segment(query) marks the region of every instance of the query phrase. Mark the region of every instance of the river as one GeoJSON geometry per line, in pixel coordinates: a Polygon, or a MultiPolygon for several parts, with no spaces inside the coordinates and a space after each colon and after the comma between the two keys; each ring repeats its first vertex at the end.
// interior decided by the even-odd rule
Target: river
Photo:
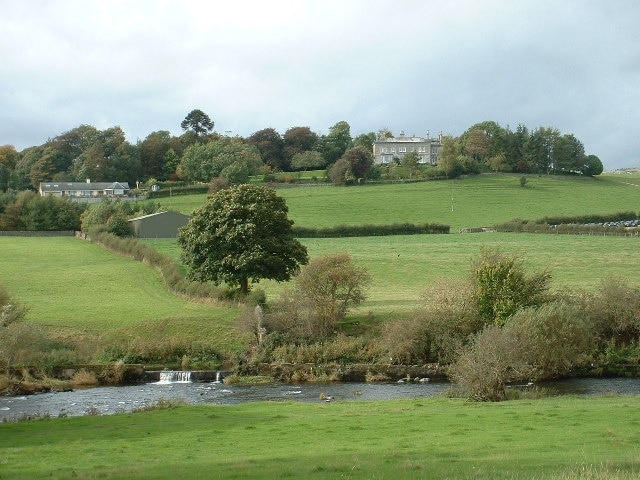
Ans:
{"type": "MultiPolygon", "coordinates": [[[[298,401],[311,402],[397,399],[404,398],[424,398],[441,394],[450,388],[450,383],[430,381],[426,383],[339,383],[317,384],[277,384],[248,386],[217,383],[150,383],[139,385],[119,387],[102,387],[54,393],[44,393],[26,396],[0,397],[0,421],[34,417],[78,416],[92,414],[104,415],[134,411],[162,400],[180,400],[190,404],[232,405],[245,402],[266,401],[298,401]]],[[[640,395],[640,379],[611,378],[607,379],[574,379],[541,383],[540,386],[552,388],[563,394],[596,395],[612,393],[630,395],[640,395]]]]}

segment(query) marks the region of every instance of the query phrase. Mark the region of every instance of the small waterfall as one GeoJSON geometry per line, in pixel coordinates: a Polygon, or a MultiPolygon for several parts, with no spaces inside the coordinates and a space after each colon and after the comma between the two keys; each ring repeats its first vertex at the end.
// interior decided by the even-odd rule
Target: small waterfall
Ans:
{"type": "Polygon", "coordinates": [[[191,371],[161,371],[160,374],[159,383],[191,383],[191,371]]]}

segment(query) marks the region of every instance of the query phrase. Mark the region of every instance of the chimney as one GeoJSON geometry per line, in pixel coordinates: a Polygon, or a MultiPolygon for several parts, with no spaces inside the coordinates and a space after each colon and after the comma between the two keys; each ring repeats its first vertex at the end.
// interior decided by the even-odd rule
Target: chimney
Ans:
{"type": "Polygon", "coordinates": [[[86,183],[88,183],[86,184],[91,183],[90,180],[90,178],[86,178],[86,183]]]}

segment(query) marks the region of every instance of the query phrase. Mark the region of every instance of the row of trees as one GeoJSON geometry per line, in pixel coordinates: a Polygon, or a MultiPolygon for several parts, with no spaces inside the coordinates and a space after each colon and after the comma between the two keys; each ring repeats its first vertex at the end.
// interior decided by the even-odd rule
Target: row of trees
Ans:
{"type": "MultiPolygon", "coordinates": [[[[152,179],[208,182],[222,175],[234,183],[242,183],[250,175],[316,169],[329,169],[354,148],[358,151],[340,164],[330,178],[337,183],[375,176],[371,154],[376,135],[373,131],[352,137],[350,125],[345,121],[339,121],[328,129],[328,133],[321,135],[304,126],[293,126],[282,135],[273,128],[264,128],[245,138],[224,136],[214,131],[214,122],[202,110],[192,110],[180,124],[185,133],[177,137],[166,131],[156,131],[134,144],[128,143],[120,126],[101,130],[89,125],[82,125],[47,141],[43,145],[31,147],[19,152],[11,145],[0,146],[0,191],[36,189],[42,181],[83,181],[87,178],[97,181],[127,181],[132,185],[152,179]]],[[[556,128],[541,127],[531,131],[521,124],[513,131],[488,120],[475,125],[458,137],[444,136],[440,167],[443,174],[451,177],[466,173],[477,173],[488,170],[506,172],[537,173],[577,172],[587,175],[596,175],[602,172],[602,164],[597,156],[585,154],[583,144],[573,135],[560,133],[556,128]]],[[[403,160],[413,172],[417,167],[417,159],[408,154],[403,160]]],[[[387,130],[382,131],[387,136],[394,136],[387,130]]]]}
{"type": "Polygon", "coordinates": [[[134,145],[128,142],[121,128],[115,127],[101,130],[89,125],[83,125],[49,140],[43,145],[31,147],[19,152],[11,145],[0,146],[0,191],[37,189],[41,181],[85,181],[86,177],[94,181],[128,181],[131,185],[150,179],[164,180],[209,181],[222,173],[237,183],[250,174],[323,168],[332,164],[353,146],[361,146],[370,151],[374,135],[370,134],[352,139],[348,122],[339,122],[329,129],[329,134],[319,135],[307,127],[291,127],[282,136],[273,128],[263,129],[246,138],[224,136],[213,131],[214,123],[203,111],[193,110],[181,124],[184,134],[175,137],[169,131],[155,131],[134,145]]]}
{"type": "Polygon", "coordinates": [[[456,176],[463,173],[477,173],[486,169],[496,172],[536,173],[540,174],[563,173],[578,173],[590,176],[599,175],[603,170],[603,164],[597,156],[585,154],[584,144],[572,134],[563,134],[555,127],[540,127],[530,131],[525,125],[518,125],[514,132],[508,127],[504,128],[492,120],[473,125],[459,137],[444,137],[440,165],[448,176],[456,176]]]}

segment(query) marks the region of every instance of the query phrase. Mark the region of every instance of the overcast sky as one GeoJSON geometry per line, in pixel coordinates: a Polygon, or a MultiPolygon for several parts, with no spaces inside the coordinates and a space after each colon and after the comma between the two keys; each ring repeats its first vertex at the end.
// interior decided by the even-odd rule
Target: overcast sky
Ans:
{"type": "Polygon", "coordinates": [[[282,133],[294,126],[307,126],[321,135],[341,119],[350,123],[352,136],[388,127],[393,133],[459,135],[475,123],[489,119],[514,129],[520,123],[531,129],[550,125],[583,141],[587,153],[600,156],[606,169],[640,166],[640,0],[336,0],[121,1],[109,0],[0,0],[0,145],[12,144],[20,151],[86,123],[102,129],[120,125],[132,144],[158,129],[181,135],[180,123],[194,107],[206,112],[215,123],[215,131],[244,137],[269,126],[282,133]]]}

